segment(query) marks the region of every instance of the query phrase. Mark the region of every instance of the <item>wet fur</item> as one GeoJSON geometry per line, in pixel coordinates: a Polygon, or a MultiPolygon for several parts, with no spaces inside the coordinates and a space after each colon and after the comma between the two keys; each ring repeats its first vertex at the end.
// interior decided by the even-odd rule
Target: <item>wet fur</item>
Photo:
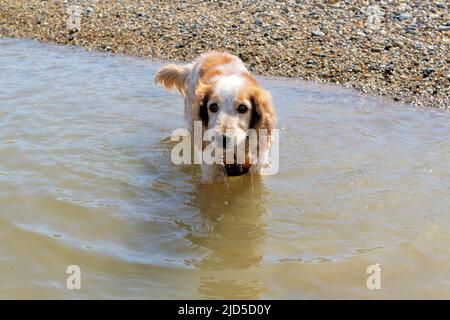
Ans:
{"type": "MultiPolygon", "coordinates": [[[[215,99],[219,101],[234,98],[232,106],[242,101],[249,101],[251,116],[245,124],[240,127],[235,124],[238,120],[242,122],[242,119],[237,119],[238,115],[227,114],[226,123],[216,125],[242,133],[246,129],[266,129],[269,136],[268,141],[262,145],[258,145],[259,152],[268,152],[271,142],[270,137],[272,129],[275,125],[275,114],[271,96],[269,92],[261,88],[256,79],[251,75],[238,57],[225,52],[212,51],[201,56],[191,63],[183,65],[169,64],[162,67],[158,70],[154,81],[169,90],[176,90],[184,97],[185,115],[192,133],[194,121],[202,121],[204,131],[212,126],[207,104],[210,99],[215,99]],[[225,81],[228,79],[238,79],[241,85],[234,85],[233,81],[225,81]]],[[[222,181],[227,179],[226,171],[223,166],[202,164],[202,179],[206,182],[222,181]]],[[[264,164],[259,162],[251,167],[248,171],[252,174],[258,173],[264,164]]]]}

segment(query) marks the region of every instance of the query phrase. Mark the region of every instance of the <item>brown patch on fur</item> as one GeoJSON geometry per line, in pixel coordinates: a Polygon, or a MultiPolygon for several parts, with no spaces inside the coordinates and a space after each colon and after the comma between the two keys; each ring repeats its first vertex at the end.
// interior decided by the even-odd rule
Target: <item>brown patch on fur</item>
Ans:
{"type": "Polygon", "coordinates": [[[249,100],[252,104],[252,116],[250,126],[250,128],[254,129],[258,132],[260,128],[261,129],[266,129],[269,136],[271,135],[271,131],[274,127],[276,122],[275,114],[271,95],[268,91],[264,90],[257,84],[256,80],[250,75],[249,79],[255,80],[249,85],[242,88],[238,96],[237,101],[249,100]]]}
{"type": "Polygon", "coordinates": [[[210,81],[210,79],[218,75],[222,74],[222,71],[217,68],[222,65],[232,62],[235,57],[225,52],[214,51],[209,53],[202,63],[200,70],[200,81],[206,83],[210,81]]]}
{"type": "Polygon", "coordinates": [[[198,85],[195,91],[195,104],[200,106],[199,111],[199,118],[202,120],[205,131],[209,120],[207,104],[210,99],[213,98],[217,101],[219,100],[217,96],[213,93],[214,85],[209,83],[204,83],[199,81],[198,85]]]}
{"type": "Polygon", "coordinates": [[[162,85],[165,88],[169,90],[176,89],[184,96],[186,96],[187,86],[187,79],[191,70],[184,66],[176,65],[172,64],[168,64],[160,68],[157,73],[155,78],[155,82],[162,85]]]}

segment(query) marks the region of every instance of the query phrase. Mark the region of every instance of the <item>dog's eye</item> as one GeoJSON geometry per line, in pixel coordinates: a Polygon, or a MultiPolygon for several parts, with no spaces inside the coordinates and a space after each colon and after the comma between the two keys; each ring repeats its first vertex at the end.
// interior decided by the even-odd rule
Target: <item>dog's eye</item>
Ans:
{"type": "Polygon", "coordinates": [[[241,104],[241,105],[238,106],[237,111],[237,112],[242,113],[243,113],[247,112],[248,108],[246,105],[241,104]]]}
{"type": "Polygon", "coordinates": [[[209,107],[210,111],[213,113],[217,112],[218,110],[218,105],[216,103],[212,103],[209,107]]]}

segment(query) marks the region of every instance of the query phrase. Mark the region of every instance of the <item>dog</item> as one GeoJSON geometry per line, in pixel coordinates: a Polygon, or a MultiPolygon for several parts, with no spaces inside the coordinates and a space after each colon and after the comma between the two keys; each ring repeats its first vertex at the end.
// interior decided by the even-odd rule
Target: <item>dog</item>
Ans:
{"type": "MultiPolygon", "coordinates": [[[[162,66],[157,72],[155,82],[168,90],[176,90],[184,97],[185,115],[190,132],[194,132],[194,125],[196,121],[201,122],[203,131],[214,130],[216,143],[222,146],[224,151],[244,144],[244,161],[238,162],[235,155],[233,160],[210,164],[201,163],[202,178],[203,182],[225,181],[230,176],[238,176],[246,174],[259,174],[268,164],[268,156],[272,141],[272,133],[276,120],[271,94],[260,86],[257,80],[249,72],[240,58],[227,52],[213,51],[202,55],[189,64],[170,64],[162,66]],[[256,144],[256,153],[248,147],[250,140],[256,144]],[[250,131],[256,132],[256,135],[250,135],[250,131]],[[261,132],[266,136],[261,140],[261,132]]],[[[201,149],[205,149],[206,145],[203,141],[201,149]]]]}

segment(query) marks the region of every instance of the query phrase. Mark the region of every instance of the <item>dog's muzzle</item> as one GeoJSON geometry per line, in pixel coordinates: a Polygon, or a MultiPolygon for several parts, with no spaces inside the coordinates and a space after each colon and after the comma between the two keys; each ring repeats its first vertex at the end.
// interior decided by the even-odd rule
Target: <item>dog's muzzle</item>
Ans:
{"type": "Polygon", "coordinates": [[[226,172],[228,176],[240,176],[246,174],[249,170],[251,166],[251,164],[238,164],[234,163],[236,164],[225,164],[224,167],[226,172]]]}
{"type": "MultiPolygon", "coordinates": [[[[236,158],[236,154],[234,154],[234,163],[228,164],[224,162],[223,166],[228,176],[240,176],[245,174],[250,170],[251,164],[246,161],[242,164],[237,162],[236,158]]],[[[225,152],[231,148],[235,148],[234,142],[232,138],[226,134],[218,134],[216,137],[216,143],[221,147],[224,154],[225,159],[225,152]]]]}

